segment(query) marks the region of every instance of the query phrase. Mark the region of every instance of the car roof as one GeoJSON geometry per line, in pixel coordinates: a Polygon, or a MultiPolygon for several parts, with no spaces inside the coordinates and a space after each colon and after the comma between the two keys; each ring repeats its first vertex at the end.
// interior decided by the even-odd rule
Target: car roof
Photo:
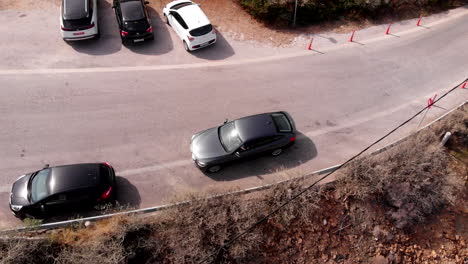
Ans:
{"type": "Polygon", "coordinates": [[[182,17],[186,23],[189,29],[189,30],[201,27],[210,24],[210,22],[208,18],[202,10],[197,4],[193,4],[191,5],[185,6],[177,10],[177,11],[182,17]]]}
{"type": "Polygon", "coordinates": [[[63,18],[66,20],[70,20],[81,19],[87,17],[89,14],[89,0],[63,0],[63,18]]]}
{"type": "Polygon", "coordinates": [[[48,184],[50,191],[51,195],[64,192],[70,191],[76,189],[93,187],[99,185],[100,175],[100,171],[99,169],[100,163],[88,163],[84,164],[80,164],[66,165],[61,166],[51,167],[51,171],[50,175],[48,179],[48,184]]]}
{"type": "Polygon", "coordinates": [[[244,117],[234,121],[236,129],[237,130],[242,141],[245,142],[264,137],[278,135],[275,125],[271,116],[272,113],[265,113],[256,115],[244,117]]]}

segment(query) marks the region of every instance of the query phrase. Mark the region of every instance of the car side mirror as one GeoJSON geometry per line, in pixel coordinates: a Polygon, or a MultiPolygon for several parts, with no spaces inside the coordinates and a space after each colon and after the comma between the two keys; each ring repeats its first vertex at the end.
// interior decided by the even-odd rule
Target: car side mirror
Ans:
{"type": "Polygon", "coordinates": [[[45,164],[43,168],[44,169],[48,169],[49,168],[49,164],[45,164]]]}
{"type": "Polygon", "coordinates": [[[225,125],[228,121],[227,117],[224,122],[225,125]]]}

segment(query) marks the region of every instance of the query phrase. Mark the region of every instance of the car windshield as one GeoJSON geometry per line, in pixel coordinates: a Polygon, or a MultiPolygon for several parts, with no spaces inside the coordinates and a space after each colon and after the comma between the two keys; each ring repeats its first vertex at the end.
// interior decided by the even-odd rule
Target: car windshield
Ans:
{"type": "Polygon", "coordinates": [[[121,7],[123,19],[125,21],[133,21],[140,20],[145,18],[143,7],[140,1],[129,1],[127,2],[123,2],[121,3],[121,7]]]}
{"type": "Polygon", "coordinates": [[[185,2],[177,4],[170,8],[176,10],[177,10],[185,6],[188,6],[194,4],[190,2],[185,2]]]}
{"type": "Polygon", "coordinates": [[[240,138],[237,130],[235,126],[234,121],[232,121],[225,124],[219,128],[219,134],[220,140],[223,146],[227,152],[230,152],[236,149],[241,146],[242,142],[240,138]]]}
{"type": "Polygon", "coordinates": [[[275,113],[277,114],[272,114],[272,117],[274,121],[277,128],[278,132],[291,132],[292,130],[291,126],[287,118],[284,114],[280,113],[275,113]]]}
{"type": "Polygon", "coordinates": [[[32,202],[40,201],[49,195],[49,192],[47,186],[47,180],[50,173],[50,169],[45,169],[38,172],[36,173],[38,174],[33,175],[31,186],[31,198],[32,202]]]}

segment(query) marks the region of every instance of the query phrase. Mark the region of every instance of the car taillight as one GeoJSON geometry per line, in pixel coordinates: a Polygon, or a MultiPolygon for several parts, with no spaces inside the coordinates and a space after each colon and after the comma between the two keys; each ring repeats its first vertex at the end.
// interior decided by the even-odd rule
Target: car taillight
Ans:
{"type": "Polygon", "coordinates": [[[153,32],[153,29],[151,25],[146,31],[147,32],[153,32]]]}
{"type": "Polygon", "coordinates": [[[290,137],[289,141],[292,142],[296,140],[296,136],[295,136],[291,138],[290,137]]]}
{"type": "Polygon", "coordinates": [[[109,163],[105,162],[101,163],[111,168],[113,168],[109,163]]]}
{"type": "Polygon", "coordinates": [[[188,40],[191,41],[195,40],[195,38],[190,36],[187,36],[188,40]]]}
{"type": "Polygon", "coordinates": [[[110,187],[109,188],[109,189],[102,194],[101,198],[103,199],[107,199],[110,195],[112,190],[112,186],[110,187]]]}
{"type": "Polygon", "coordinates": [[[64,31],[74,31],[74,29],[66,28],[63,26],[61,26],[61,29],[64,31]]]}
{"type": "Polygon", "coordinates": [[[125,36],[129,35],[129,33],[125,31],[121,30],[120,34],[121,32],[121,36],[125,36]]]}
{"type": "Polygon", "coordinates": [[[95,25],[93,22],[92,24],[82,29],[89,29],[94,27],[95,25]]]}

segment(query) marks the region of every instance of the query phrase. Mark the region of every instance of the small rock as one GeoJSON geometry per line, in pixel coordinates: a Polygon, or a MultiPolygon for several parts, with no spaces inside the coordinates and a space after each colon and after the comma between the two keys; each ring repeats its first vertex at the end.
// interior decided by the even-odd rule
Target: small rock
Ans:
{"type": "Polygon", "coordinates": [[[445,234],[445,238],[453,241],[455,240],[455,236],[452,234],[445,234]]]}
{"type": "Polygon", "coordinates": [[[397,254],[395,258],[395,262],[397,263],[401,263],[402,262],[402,258],[400,254],[397,254]]]}
{"type": "Polygon", "coordinates": [[[388,264],[388,260],[384,256],[378,255],[374,257],[373,257],[370,263],[373,264],[388,264]]]}
{"type": "Polygon", "coordinates": [[[325,218],[323,221],[323,225],[327,225],[327,220],[325,218]]]}
{"type": "Polygon", "coordinates": [[[324,261],[325,263],[328,259],[328,255],[324,254],[323,253],[321,257],[324,261]]]}
{"type": "Polygon", "coordinates": [[[90,227],[91,226],[91,222],[89,221],[85,221],[84,226],[86,227],[90,227]]]}

